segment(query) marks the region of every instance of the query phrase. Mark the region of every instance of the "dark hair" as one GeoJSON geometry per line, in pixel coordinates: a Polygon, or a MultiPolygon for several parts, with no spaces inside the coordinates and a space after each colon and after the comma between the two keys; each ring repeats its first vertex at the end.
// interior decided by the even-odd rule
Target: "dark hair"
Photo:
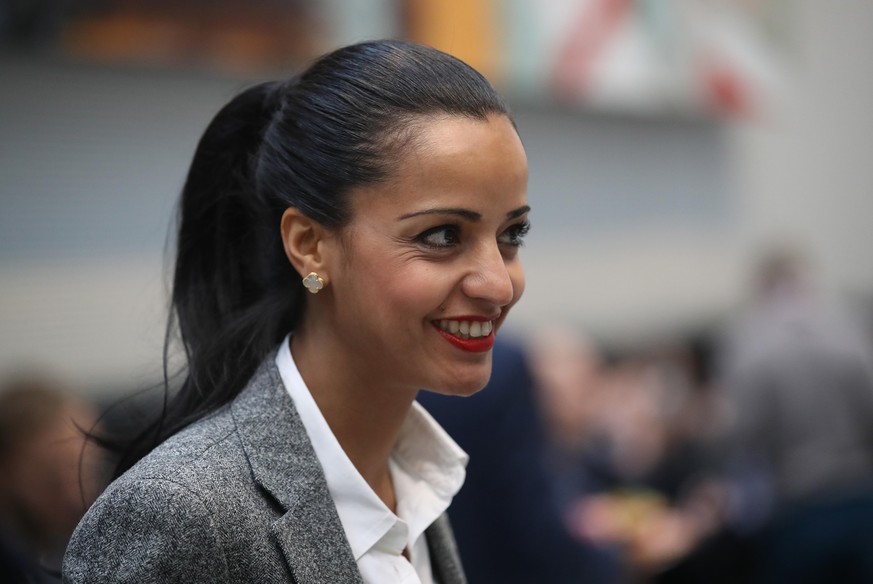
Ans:
{"type": "Polygon", "coordinates": [[[372,41],[345,47],[323,56],[296,79],[260,84],[239,94],[216,115],[200,140],[181,197],[172,303],[187,361],[187,379],[170,403],[164,405],[162,418],[137,438],[118,467],[121,473],[163,439],[233,399],[242,389],[259,364],[297,323],[305,301],[299,277],[285,256],[279,226],[284,209],[293,207],[325,226],[339,229],[351,219],[347,198],[351,188],[388,179],[404,145],[415,139],[415,123],[429,116],[455,115],[484,120],[491,114],[509,115],[506,104],[482,75],[458,59],[438,50],[403,41],[372,41]]]}

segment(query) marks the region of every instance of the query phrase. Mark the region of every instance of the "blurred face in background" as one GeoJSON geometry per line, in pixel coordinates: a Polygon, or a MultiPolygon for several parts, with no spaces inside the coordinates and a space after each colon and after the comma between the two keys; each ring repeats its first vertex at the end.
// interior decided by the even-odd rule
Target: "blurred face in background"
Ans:
{"type": "Polygon", "coordinates": [[[57,555],[62,553],[71,534],[86,509],[96,497],[103,480],[102,461],[94,444],[88,442],[81,429],[89,430],[94,427],[96,416],[87,406],[73,400],[35,392],[14,404],[4,403],[12,415],[19,409],[21,423],[14,433],[5,432],[7,441],[0,463],[0,528],[6,535],[36,555],[57,555]],[[35,417],[28,414],[41,408],[35,417]]]}
{"type": "Polygon", "coordinates": [[[540,330],[533,336],[530,349],[532,371],[535,377],[538,400],[552,438],[560,446],[570,451],[580,448],[587,436],[595,429],[593,425],[600,409],[601,358],[595,346],[579,331],[566,327],[549,326],[540,330]]]}

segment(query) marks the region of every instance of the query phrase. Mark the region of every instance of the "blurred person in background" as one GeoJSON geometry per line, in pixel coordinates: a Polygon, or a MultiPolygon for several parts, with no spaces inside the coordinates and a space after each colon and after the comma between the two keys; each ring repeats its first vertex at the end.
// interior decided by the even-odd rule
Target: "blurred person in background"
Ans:
{"type": "Polygon", "coordinates": [[[690,576],[718,581],[705,567],[681,565],[720,530],[723,490],[714,477],[707,445],[718,411],[707,383],[705,353],[695,344],[663,343],[648,351],[635,351],[611,362],[603,361],[597,348],[576,330],[540,330],[529,347],[538,401],[545,423],[549,469],[559,486],[557,502],[569,530],[588,546],[619,552],[624,564],[624,577],[635,582],[686,582],[690,576]]]}
{"type": "Polygon", "coordinates": [[[38,375],[23,375],[7,380],[0,389],[0,544],[6,562],[0,562],[0,581],[6,583],[59,581],[60,561],[68,541],[76,525],[104,484],[106,477],[105,460],[99,448],[86,440],[82,430],[91,430],[97,420],[93,408],[57,381],[38,375]]]}
{"type": "Polygon", "coordinates": [[[544,423],[546,442],[546,462],[557,480],[555,494],[558,506],[565,510],[574,503],[580,493],[602,491],[602,482],[591,467],[593,452],[602,424],[606,396],[603,391],[603,363],[598,349],[576,329],[553,326],[537,330],[525,347],[528,354],[534,382],[535,404],[544,423]]]}
{"type": "MultiPolygon", "coordinates": [[[[470,584],[615,584],[624,578],[617,553],[609,546],[601,547],[577,540],[568,531],[557,492],[562,490],[563,479],[549,463],[550,451],[547,424],[541,418],[527,353],[520,344],[503,340],[495,344],[492,378],[483,391],[462,400],[428,393],[420,395],[419,400],[471,457],[464,486],[455,498],[450,514],[470,584]]],[[[566,439],[574,443],[577,430],[568,424],[578,410],[567,414],[566,439]]]]}
{"type": "Polygon", "coordinates": [[[843,309],[827,302],[815,287],[803,259],[791,251],[776,251],[763,261],[757,279],[757,294],[751,306],[725,333],[722,382],[732,410],[728,433],[731,449],[737,460],[769,479],[773,512],[762,550],[762,582],[827,583],[873,582],[873,350],[868,340],[843,309]]]}

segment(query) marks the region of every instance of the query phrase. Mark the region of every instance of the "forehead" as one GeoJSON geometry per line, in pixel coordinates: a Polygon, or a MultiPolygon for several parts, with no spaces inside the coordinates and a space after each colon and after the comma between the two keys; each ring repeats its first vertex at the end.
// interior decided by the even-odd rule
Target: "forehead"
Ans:
{"type": "Polygon", "coordinates": [[[457,167],[478,166],[484,172],[499,166],[501,171],[512,169],[526,175],[527,163],[523,147],[516,131],[509,118],[501,114],[493,114],[484,119],[478,119],[462,116],[446,116],[427,118],[414,122],[410,130],[412,138],[399,160],[396,169],[399,176],[432,172],[443,172],[457,167]]]}
{"type": "Polygon", "coordinates": [[[353,210],[365,213],[377,207],[402,208],[453,205],[483,211],[477,207],[499,205],[515,208],[525,203],[528,170],[526,156],[520,139],[510,120],[504,115],[493,115],[483,120],[457,116],[427,118],[414,122],[409,129],[410,135],[405,147],[401,149],[388,179],[381,183],[363,188],[362,196],[352,197],[353,210]]]}

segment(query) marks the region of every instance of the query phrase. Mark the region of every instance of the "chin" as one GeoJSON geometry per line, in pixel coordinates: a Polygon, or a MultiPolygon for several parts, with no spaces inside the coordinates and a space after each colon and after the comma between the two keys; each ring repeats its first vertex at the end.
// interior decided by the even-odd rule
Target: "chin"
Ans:
{"type": "Polygon", "coordinates": [[[452,395],[460,397],[468,397],[478,392],[486,386],[490,378],[491,370],[490,365],[486,370],[461,376],[455,377],[436,388],[430,390],[444,395],[452,395]]]}

